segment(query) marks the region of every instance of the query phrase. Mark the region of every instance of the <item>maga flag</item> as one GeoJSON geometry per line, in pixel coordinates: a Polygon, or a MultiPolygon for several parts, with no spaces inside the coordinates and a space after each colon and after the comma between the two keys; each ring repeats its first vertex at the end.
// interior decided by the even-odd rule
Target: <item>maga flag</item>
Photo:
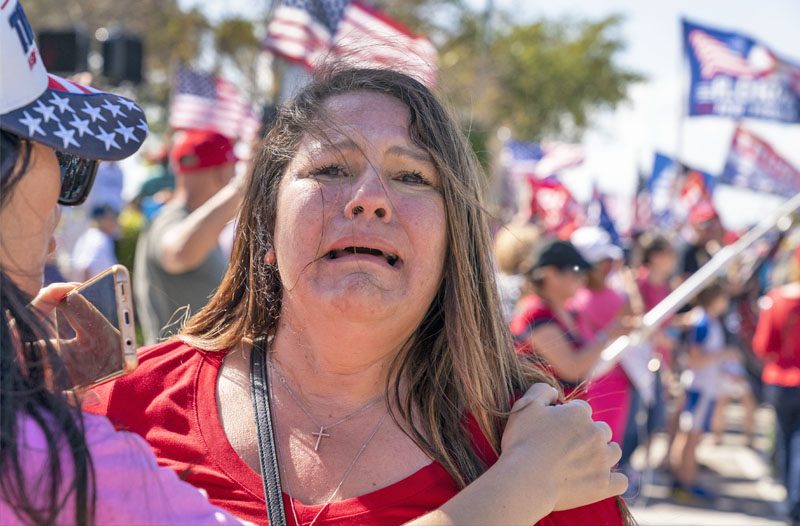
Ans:
{"type": "Polygon", "coordinates": [[[690,70],[689,115],[714,115],[736,118],[746,117],[792,123],[800,123],[800,66],[778,56],[765,45],[743,34],[723,31],[683,20],[684,49],[688,58],[690,70]]]}
{"type": "Polygon", "coordinates": [[[548,232],[556,235],[562,239],[568,239],[571,234],[585,222],[585,215],[582,207],[574,198],[567,188],[555,177],[549,177],[544,180],[529,176],[528,180],[531,190],[531,220],[548,232]]]}
{"type": "Polygon", "coordinates": [[[680,201],[685,211],[690,211],[701,202],[711,202],[715,182],[715,178],[709,174],[699,170],[686,168],[686,173],[684,177],[680,193],[680,201]]]}
{"type": "Polygon", "coordinates": [[[734,134],[729,155],[722,173],[719,178],[720,182],[751,189],[756,191],[776,194],[786,197],[791,197],[800,191],[800,171],[777,153],[771,146],[752,132],[740,126],[734,134]]]}
{"type": "Polygon", "coordinates": [[[359,1],[341,0],[283,0],[274,12],[264,44],[265,48],[289,60],[300,63],[311,69],[325,61],[329,56],[358,66],[398,70],[410,75],[429,85],[435,84],[437,72],[437,50],[426,37],[413,34],[410,30],[373,7],[359,1]]]}

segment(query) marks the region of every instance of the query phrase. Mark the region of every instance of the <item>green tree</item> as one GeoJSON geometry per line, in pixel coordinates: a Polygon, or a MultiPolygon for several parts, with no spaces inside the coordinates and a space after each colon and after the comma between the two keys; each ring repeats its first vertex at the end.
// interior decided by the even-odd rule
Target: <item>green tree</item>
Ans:
{"type": "Polygon", "coordinates": [[[593,112],[602,108],[611,108],[626,99],[627,86],[642,79],[640,75],[617,66],[613,60],[625,44],[615,35],[621,21],[620,17],[610,17],[599,21],[571,23],[542,21],[527,25],[512,26],[499,32],[491,47],[493,70],[492,80],[495,85],[486,102],[493,108],[493,124],[505,124],[510,126],[518,136],[535,139],[547,134],[577,134],[586,127],[593,112]]]}
{"type": "Polygon", "coordinates": [[[506,126],[512,129],[516,137],[533,140],[549,135],[576,138],[586,127],[593,112],[603,108],[612,108],[624,100],[629,86],[643,77],[617,65],[614,61],[625,44],[617,35],[622,19],[618,16],[596,21],[560,21],[542,20],[527,24],[510,23],[508,14],[491,35],[487,34],[483,18],[464,16],[461,23],[461,31],[440,47],[440,58],[442,90],[473,126],[493,128],[506,126]]]}
{"type": "MultiPolygon", "coordinates": [[[[227,60],[234,67],[240,71],[245,79],[244,91],[254,99],[255,95],[258,59],[262,52],[261,41],[256,35],[256,22],[241,18],[230,18],[219,22],[213,29],[214,41],[214,48],[217,54],[218,64],[223,60],[227,60]]],[[[257,23],[263,24],[263,20],[257,23]]]]}

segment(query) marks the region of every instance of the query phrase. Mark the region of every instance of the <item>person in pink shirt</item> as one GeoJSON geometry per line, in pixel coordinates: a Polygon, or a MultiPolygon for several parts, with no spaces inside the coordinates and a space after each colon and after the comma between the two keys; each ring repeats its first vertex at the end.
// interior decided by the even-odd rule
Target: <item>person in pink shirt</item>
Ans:
{"type": "MultiPolygon", "coordinates": [[[[623,254],[621,248],[613,244],[608,233],[599,227],[588,226],[580,228],[573,233],[570,240],[582,255],[592,266],[587,275],[586,286],[580,289],[571,300],[570,307],[578,316],[578,321],[584,333],[592,339],[600,339],[622,320],[623,316],[629,311],[625,295],[608,285],[608,279],[617,264],[622,260],[623,254]]],[[[628,417],[631,383],[621,366],[617,364],[613,369],[601,377],[590,381],[587,385],[584,397],[592,407],[595,419],[606,422],[611,428],[613,439],[621,441],[624,435],[628,417]]]]}

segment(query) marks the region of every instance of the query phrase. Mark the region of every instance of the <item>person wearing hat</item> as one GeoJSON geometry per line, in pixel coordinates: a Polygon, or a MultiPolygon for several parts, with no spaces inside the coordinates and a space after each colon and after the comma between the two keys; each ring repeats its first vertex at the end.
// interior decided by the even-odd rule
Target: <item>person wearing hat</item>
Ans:
{"type": "MultiPolygon", "coordinates": [[[[0,521],[3,525],[40,524],[242,524],[234,517],[210,504],[203,495],[166,468],[159,467],[148,444],[138,435],[115,431],[107,419],[82,412],[67,401],[64,391],[69,388],[61,358],[49,336],[53,332],[45,320],[73,285],[58,284],[41,290],[43,265],[53,246],[52,235],[59,218],[58,204],[73,206],[85,199],[91,188],[97,159],[122,159],[138,150],[148,130],[142,111],[133,101],[46,74],[22,6],[15,0],[0,1],[0,211],[0,394],[0,521]]],[[[412,524],[461,524],[468,520],[493,524],[513,517],[517,523],[534,522],[536,514],[557,504],[549,500],[527,498],[531,470],[521,469],[520,458],[549,461],[548,466],[575,466],[553,484],[571,488],[563,500],[576,505],[603,497],[597,482],[611,474],[615,495],[624,490],[624,478],[608,471],[614,459],[597,463],[596,469],[586,469],[598,455],[615,451],[597,439],[606,434],[590,419],[586,410],[575,404],[552,406],[557,394],[551,387],[537,383],[516,403],[503,436],[503,452],[494,466],[436,511],[412,524]],[[542,448],[541,443],[578,444],[582,447],[542,448]]]]}
{"type": "Polygon", "coordinates": [[[236,160],[232,142],[217,132],[208,130],[190,130],[177,133],[170,154],[170,161],[176,177],[176,188],[172,199],[158,212],[153,221],[142,233],[137,244],[134,283],[138,312],[146,344],[154,343],[166,335],[165,327],[179,324],[186,314],[195,313],[202,307],[219,284],[229,263],[219,246],[219,235],[237,213],[242,199],[240,184],[233,180],[236,160]]]}
{"type": "Polygon", "coordinates": [[[101,333],[80,335],[76,340],[54,344],[50,315],[74,284],[59,284],[41,289],[46,258],[55,248],[53,234],[60,217],[60,206],[75,206],[85,201],[91,189],[99,160],[121,160],[139,150],[148,130],[144,114],[134,101],[46,73],[23,7],[15,0],[3,0],[0,4],[0,256],[0,430],[0,522],[4,525],[31,524],[178,524],[240,524],[233,517],[211,506],[202,495],[166,468],[159,468],[151,450],[141,438],[129,433],[116,433],[107,419],[87,414],[68,402],[64,392],[69,389],[70,357],[93,352],[87,340],[102,341],[101,333]]]}
{"type": "Polygon", "coordinates": [[[599,358],[601,351],[618,336],[624,334],[624,330],[618,328],[593,339],[584,332],[578,322],[576,314],[568,309],[568,302],[584,284],[586,272],[593,267],[569,241],[555,240],[545,242],[525,273],[533,293],[521,298],[510,326],[519,354],[533,356],[543,361],[559,380],[567,393],[571,392],[584,380],[599,358]]]}
{"type": "MultiPolygon", "coordinates": [[[[612,243],[610,236],[605,230],[597,226],[585,226],[578,229],[571,235],[570,240],[579,252],[593,267],[588,271],[585,286],[580,288],[570,302],[570,309],[577,313],[578,323],[589,339],[605,338],[607,333],[620,323],[622,315],[630,312],[627,297],[621,292],[608,285],[608,279],[617,264],[622,261],[623,253],[620,247],[612,243]]],[[[621,443],[625,431],[629,408],[631,383],[619,362],[613,369],[601,377],[588,383],[586,393],[586,398],[598,419],[605,421],[611,427],[614,440],[621,443]]]]}

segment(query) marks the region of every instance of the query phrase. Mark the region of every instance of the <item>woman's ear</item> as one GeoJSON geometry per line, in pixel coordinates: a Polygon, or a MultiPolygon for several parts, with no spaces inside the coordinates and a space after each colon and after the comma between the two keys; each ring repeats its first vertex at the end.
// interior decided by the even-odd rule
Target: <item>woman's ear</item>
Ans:
{"type": "Polygon", "coordinates": [[[275,265],[276,261],[277,261],[275,252],[273,248],[269,248],[266,252],[264,259],[265,263],[270,266],[275,265]]]}

